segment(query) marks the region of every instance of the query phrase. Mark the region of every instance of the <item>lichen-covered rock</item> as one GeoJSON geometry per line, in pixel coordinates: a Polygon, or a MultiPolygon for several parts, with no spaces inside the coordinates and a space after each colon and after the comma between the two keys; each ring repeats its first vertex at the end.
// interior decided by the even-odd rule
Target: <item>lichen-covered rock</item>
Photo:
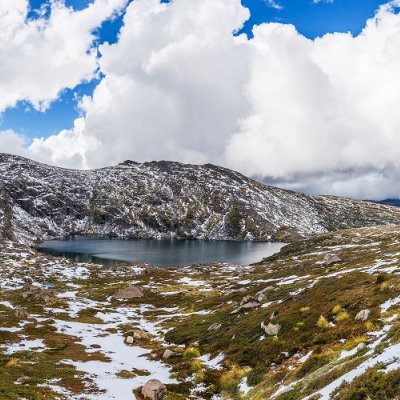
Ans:
{"type": "Polygon", "coordinates": [[[15,315],[17,318],[24,319],[28,318],[28,313],[25,308],[20,307],[16,307],[15,310],[15,315]]]}
{"type": "Polygon", "coordinates": [[[368,309],[363,309],[356,315],[355,320],[358,321],[367,321],[370,315],[370,310],[368,309]]]}
{"type": "Polygon", "coordinates": [[[277,336],[279,333],[281,329],[281,325],[279,324],[274,324],[270,323],[267,325],[263,324],[265,323],[263,321],[261,324],[261,329],[263,329],[266,334],[270,336],[277,336]]]}
{"type": "Polygon", "coordinates": [[[144,297],[144,295],[143,290],[136,286],[131,286],[129,287],[123,288],[118,290],[113,296],[114,299],[121,300],[125,300],[144,297]]]}
{"type": "Polygon", "coordinates": [[[163,359],[167,359],[171,358],[174,354],[174,352],[169,349],[166,349],[163,354],[163,358],[162,356],[163,359]]]}
{"type": "Polygon", "coordinates": [[[223,325],[219,323],[215,323],[211,325],[210,325],[208,329],[206,330],[209,332],[219,330],[222,326],[223,325]]]}
{"type": "Polygon", "coordinates": [[[146,400],[164,400],[166,397],[167,393],[167,389],[165,385],[163,383],[156,379],[150,379],[142,388],[142,394],[146,400]]]}
{"type": "Polygon", "coordinates": [[[133,339],[138,339],[140,340],[149,339],[150,337],[149,333],[145,331],[137,329],[133,329],[135,330],[131,330],[124,333],[126,334],[124,334],[126,338],[130,337],[133,339]]]}

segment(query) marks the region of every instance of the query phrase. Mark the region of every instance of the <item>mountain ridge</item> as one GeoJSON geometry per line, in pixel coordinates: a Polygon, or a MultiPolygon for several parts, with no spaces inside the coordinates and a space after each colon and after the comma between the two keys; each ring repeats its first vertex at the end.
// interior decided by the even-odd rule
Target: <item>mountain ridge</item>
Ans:
{"type": "Polygon", "coordinates": [[[263,184],[232,170],[211,164],[193,165],[170,161],[154,161],[142,163],[127,160],[117,165],[93,170],[75,170],[46,165],[19,156],[0,154],[0,231],[2,236],[8,238],[12,237],[21,242],[30,242],[73,234],[118,236],[133,238],[166,238],[241,240],[249,239],[290,241],[315,234],[340,229],[379,225],[400,224],[400,210],[394,207],[334,196],[312,196],[263,184]]]}

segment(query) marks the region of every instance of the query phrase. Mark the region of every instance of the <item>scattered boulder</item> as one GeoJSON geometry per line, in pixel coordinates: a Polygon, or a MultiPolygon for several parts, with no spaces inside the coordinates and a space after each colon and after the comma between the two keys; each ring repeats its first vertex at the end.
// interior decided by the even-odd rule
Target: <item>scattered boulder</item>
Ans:
{"type": "Polygon", "coordinates": [[[145,399],[152,400],[163,400],[166,398],[167,392],[166,386],[163,383],[156,379],[151,379],[143,386],[141,392],[145,399]]]}
{"type": "Polygon", "coordinates": [[[112,296],[114,299],[121,300],[125,300],[144,297],[144,293],[143,293],[142,289],[136,286],[131,286],[124,288],[120,289],[112,296]]]}
{"type": "Polygon", "coordinates": [[[132,336],[128,336],[125,338],[125,342],[128,344],[133,344],[134,342],[134,338],[132,336]]]}
{"type": "Polygon", "coordinates": [[[30,384],[35,380],[31,377],[27,376],[21,376],[23,377],[19,377],[16,381],[17,384],[24,385],[30,384]]]}
{"type": "Polygon", "coordinates": [[[132,333],[134,338],[137,339],[147,339],[149,338],[149,334],[147,332],[139,330],[133,330],[132,333]]]}
{"type": "Polygon", "coordinates": [[[140,339],[138,340],[149,339],[150,337],[150,336],[148,332],[137,329],[136,329],[125,332],[124,334],[126,338],[130,337],[133,339],[140,339]]]}
{"type": "Polygon", "coordinates": [[[342,261],[340,257],[334,254],[328,254],[324,256],[323,263],[327,266],[329,266],[338,263],[342,261]]]}
{"type": "Polygon", "coordinates": [[[218,330],[223,326],[219,323],[215,323],[211,325],[210,325],[208,329],[206,330],[209,332],[218,330]]]}
{"type": "Polygon", "coordinates": [[[263,324],[265,323],[263,321],[261,324],[261,329],[263,329],[266,334],[270,336],[277,336],[279,332],[281,329],[281,325],[279,324],[274,324],[270,323],[267,325],[263,324]]]}
{"type": "Polygon", "coordinates": [[[162,357],[163,359],[167,359],[171,358],[174,354],[174,352],[169,349],[166,349],[162,357]]]}
{"type": "Polygon", "coordinates": [[[25,308],[20,307],[16,307],[15,310],[15,315],[17,318],[24,319],[28,318],[28,313],[25,308]]]}
{"type": "Polygon", "coordinates": [[[356,315],[355,320],[358,321],[364,321],[368,320],[370,314],[370,310],[368,309],[363,309],[356,315]]]}
{"type": "Polygon", "coordinates": [[[39,291],[33,296],[35,301],[42,302],[48,302],[53,294],[53,292],[45,289],[39,291]]]}
{"type": "Polygon", "coordinates": [[[363,343],[359,343],[356,348],[358,350],[356,351],[364,350],[362,349],[366,348],[366,344],[362,342],[363,343]]]}

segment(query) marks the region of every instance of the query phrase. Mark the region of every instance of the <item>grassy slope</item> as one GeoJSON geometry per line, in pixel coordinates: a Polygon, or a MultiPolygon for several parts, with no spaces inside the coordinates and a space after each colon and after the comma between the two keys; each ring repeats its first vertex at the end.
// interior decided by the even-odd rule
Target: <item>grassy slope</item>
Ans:
{"type": "MultiPolygon", "coordinates": [[[[0,269],[4,279],[21,278],[29,275],[38,283],[50,279],[57,285],[53,299],[44,304],[24,299],[18,286],[0,291],[0,300],[26,307],[31,316],[20,332],[0,331],[0,398],[15,399],[22,395],[29,399],[45,399],[62,398],[50,388],[38,386],[56,377],[62,378],[58,385],[73,394],[95,392],[94,383],[64,360],[88,360],[92,358],[107,362],[107,356],[100,351],[88,351],[78,339],[54,330],[54,320],[70,320],[93,324],[102,323],[97,312],[117,312],[122,303],[109,300],[109,296],[132,281],[147,290],[145,298],[123,302],[124,307],[138,310],[148,322],[157,324],[158,334],[136,344],[149,349],[152,359],[161,359],[166,347],[176,353],[165,361],[181,384],[169,385],[169,399],[186,399],[192,392],[193,398],[208,399],[217,394],[233,399],[267,399],[275,395],[278,400],[301,399],[315,394],[331,382],[400,341],[399,306],[395,305],[383,312],[380,305],[400,295],[399,257],[400,253],[400,227],[380,227],[338,232],[318,236],[306,241],[289,245],[278,254],[252,267],[219,264],[193,267],[173,271],[159,270],[135,276],[125,267],[105,271],[105,267],[87,266],[91,274],[85,279],[74,277],[67,279],[51,272],[52,258],[33,253],[21,259],[23,249],[3,250],[0,269]],[[98,305],[81,309],[75,317],[61,311],[69,306],[57,295],[68,290],[71,283],[76,286],[79,296],[98,305]],[[11,341],[22,341],[22,335],[43,339],[48,349],[42,352],[29,351],[8,355],[6,350],[11,341]],[[268,291],[260,307],[247,313],[231,314],[244,296],[254,295],[268,286],[268,291]],[[270,321],[282,327],[277,337],[266,337],[259,324],[270,321]],[[328,267],[322,262],[326,254],[338,254],[342,261],[328,267]],[[356,321],[355,316],[361,309],[369,309],[371,313],[367,321],[356,321]],[[241,393],[238,386],[246,376],[251,389],[247,394],[241,393]],[[222,354],[225,358],[216,366],[199,358],[213,358],[222,354]],[[209,332],[208,328],[213,322],[223,325],[219,330],[209,332]],[[318,325],[321,314],[331,326],[318,325]],[[361,342],[367,346],[358,352],[353,349],[361,342]],[[22,376],[26,382],[22,385],[14,382],[22,376]],[[38,315],[48,319],[39,324],[38,315]],[[139,311],[143,304],[149,306],[139,311]]],[[[353,384],[341,387],[337,398],[351,400],[394,398],[400,395],[398,371],[384,373],[385,365],[378,364],[355,380],[353,384]]],[[[0,326],[15,327],[19,322],[10,308],[0,304],[0,326]]],[[[123,338],[123,333],[139,324],[133,320],[114,329],[123,338]]],[[[74,264],[66,260],[58,262],[73,268],[74,264]]]]}

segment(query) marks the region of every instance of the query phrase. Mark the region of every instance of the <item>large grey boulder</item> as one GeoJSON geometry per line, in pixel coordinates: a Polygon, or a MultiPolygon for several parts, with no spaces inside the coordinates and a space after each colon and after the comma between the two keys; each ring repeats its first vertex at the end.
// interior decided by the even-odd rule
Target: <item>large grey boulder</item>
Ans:
{"type": "Polygon", "coordinates": [[[139,287],[135,286],[128,286],[130,287],[123,288],[118,290],[112,297],[115,299],[121,300],[125,300],[144,297],[144,293],[143,292],[139,287]]]}
{"type": "Polygon", "coordinates": [[[358,321],[364,321],[368,320],[370,314],[370,310],[368,309],[363,309],[356,315],[355,320],[358,321]]]}
{"type": "Polygon", "coordinates": [[[145,399],[152,400],[163,400],[166,398],[167,392],[166,386],[163,383],[156,379],[150,379],[142,388],[142,395],[143,395],[145,399]]]}

